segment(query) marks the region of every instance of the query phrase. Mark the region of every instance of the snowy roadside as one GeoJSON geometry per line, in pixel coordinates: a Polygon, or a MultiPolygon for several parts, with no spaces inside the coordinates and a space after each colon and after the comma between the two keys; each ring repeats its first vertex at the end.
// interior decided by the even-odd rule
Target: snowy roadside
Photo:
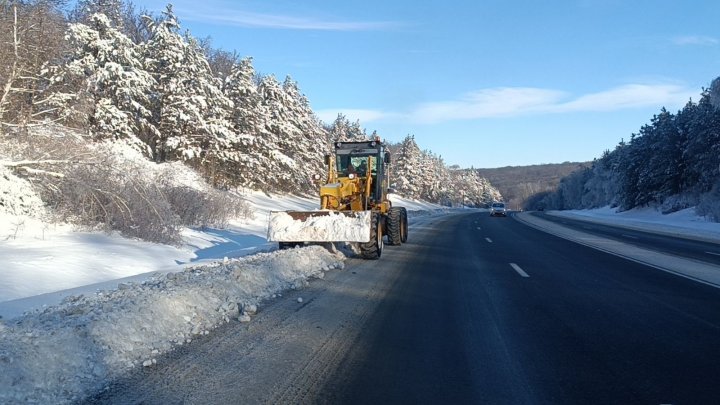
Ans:
{"type": "MultiPolygon", "coordinates": [[[[250,192],[243,196],[255,214],[252,219],[232,221],[226,229],[187,229],[183,232],[184,246],[176,247],[125,238],[117,234],[110,235],[100,232],[78,232],[68,225],[49,224],[27,217],[0,215],[0,255],[3,259],[0,281],[0,319],[10,319],[32,309],[55,305],[67,297],[115,288],[120,282],[140,282],[152,276],[181,271],[186,267],[229,258],[236,258],[260,252],[274,251],[276,244],[266,242],[267,224],[270,210],[312,210],[317,208],[317,198],[290,196],[275,196],[257,192],[250,192]]],[[[395,204],[409,209],[411,227],[422,218],[446,213],[447,209],[434,204],[390,196],[395,204]]]]}
{"type": "Polygon", "coordinates": [[[80,400],[86,392],[104,389],[106,382],[133,367],[154,365],[157,357],[180,345],[190,343],[194,337],[206,334],[223,323],[234,321],[248,322],[261,301],[289,289],[301,288],[311,278],[323,278],[325,271],[344,268],[343,254],[334,254],[319,246],[266,253],[204,265],[188,267],[182,272],[164,274],[139,283],[122,283],[117,289],[93,294],[67,297],[62,303],[0,324],[0,361],[3,371],[0,375],[0,403],[62,403],[80,400]]]}
{"type": "MultiPolygon", "coordinates": [[[[281,251],[265,241],[266,221],[270,210],[315,209],[315,199],[288,197],[280,198],[252,192],[247,197],[255,212],[254,219],[235,223],[225,230],[185,230],[186,246],[179,248],[143,242],[97,232],[75,232],[68,226],[50,226],[24,218],[4,218],[6,224],[15,223],[12,238],[5,234],[0,253],[5,260],[0,285],[0,297],[25,294],[21,298],[0,303],[0,368],[0,403],[65,403],[79,400],[87,393],[103,389],[107,382],[133,367],[152,366],[159,356],[227,322],[248,320],[262,301],[307,284],[310,278],[322,278],[326,271],[344,268],[344,256],[317,246],[281,251]]],[[[436,205],[394,198],[395,204],[405,206],[410,212],[411,224],[449,212],[436,205]]]]}
{"type": "Polygon", "coordinates": [[[720,223],[712,222],[696,214],[694,208],[690,208],[669,214],[663,214],[652,208],[635,209],[623,212],[616,212],[615,208],[605,207],[600,209],[584,210],[548,211],[548,214],[561,217],[575,218],[600,223],[619,226],[632,229],[643,230],[659,233],[674,235],[720,243],[720,223]]]}

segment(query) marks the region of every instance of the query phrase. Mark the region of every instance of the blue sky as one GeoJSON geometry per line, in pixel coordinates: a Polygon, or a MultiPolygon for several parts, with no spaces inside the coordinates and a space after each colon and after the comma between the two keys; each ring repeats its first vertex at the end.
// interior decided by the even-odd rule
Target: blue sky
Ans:
{"type": "MultiPolygon", "coordinates": [[[[448,165],[491,167],[591,160],[641,128],[664,106],[674,113],[691,98],[697,102],[702,89],[720,74],[720,1],[614,0],[529,0],[421,1],[399,0],[289,1],[176,0],[172,3],[183,27],[197,37],[211,37],[213,46],[252,57],[259,73],[294,77],[322,120],[330,122],[340,113],[360,121],[370,134],[375,129],[386,140],[397,141],[412,133],[420,146],[442,156],[448,165]]],[[[164,9],[167,1],[135,0],[136,6],[157,13],[164,9]]]]}

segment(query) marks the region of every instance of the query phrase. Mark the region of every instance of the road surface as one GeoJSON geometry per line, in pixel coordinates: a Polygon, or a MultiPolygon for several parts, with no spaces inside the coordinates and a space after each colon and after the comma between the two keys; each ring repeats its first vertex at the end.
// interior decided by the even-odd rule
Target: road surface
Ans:
{"type": "Polygon", "coordinates": [[[465,403],[520,404],[605,403],[689,404],[715,403],[720,395],[720,289],[548,235],[510,218],[491,218],[487,213],[471,213],[445,216],[412,227],[409,242],[401,247],[387,247],[380,261],[348,260],[345,270],[331,272],[305,289],[293,291],[262,306],[250,324],[231,323],[165,357],[154,367],[142,369],[87,401],[95,403],[303,403],[362,404],[407,403],[412,404],[465,403]]]}

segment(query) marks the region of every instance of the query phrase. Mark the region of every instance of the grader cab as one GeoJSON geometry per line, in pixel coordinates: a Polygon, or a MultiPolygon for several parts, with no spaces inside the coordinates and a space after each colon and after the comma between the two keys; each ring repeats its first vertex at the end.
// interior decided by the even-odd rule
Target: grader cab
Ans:
{"type": "Polygon", "coordinates": [[[271,212],[267,240],[279,242],[280,249],[310,242],[348,242],[357,244],[361,257],[369,259],[378,259],[382,254],[385,235],[389,245],[399,245],[407,241],[408,230],[407,211],[402,207],[393,207],[388,195],[390,154],[379,139],[369,141],[355,142],[336,142],[334,155],[328,155],[325,160],[328,167],[328,175],[324,181],[317,175],[316,180],[321,183],[319,188],[320,206],[318,211],[283,211],[271,212]]]}

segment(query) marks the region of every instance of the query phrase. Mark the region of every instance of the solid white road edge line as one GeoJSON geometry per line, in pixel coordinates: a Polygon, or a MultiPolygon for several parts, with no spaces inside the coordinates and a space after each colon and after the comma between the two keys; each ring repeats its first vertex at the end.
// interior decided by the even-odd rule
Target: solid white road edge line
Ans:
{"type": "Polygon", "coordinates": [[[521,276],[525,278],[529,278],[530,277],[521,267],[514,263],[509,263],[512,268],[521,276]]]}
{"type": "Polygon", "coordinates": [[[706,251],[705,253],[712,255],[720,256],[720,253],[718,253],[706,251]]]}
{"type": "Polygon", "coordinates": [[[601,251],[688,279],[720,289],[720,273],[717,265],[641,248],[617,241],[595,236],[561,226],[549,221],[527,215],[521,216],[515,216],[516,220],[526,225],[539,230],[576,243],[601,251]]]}

